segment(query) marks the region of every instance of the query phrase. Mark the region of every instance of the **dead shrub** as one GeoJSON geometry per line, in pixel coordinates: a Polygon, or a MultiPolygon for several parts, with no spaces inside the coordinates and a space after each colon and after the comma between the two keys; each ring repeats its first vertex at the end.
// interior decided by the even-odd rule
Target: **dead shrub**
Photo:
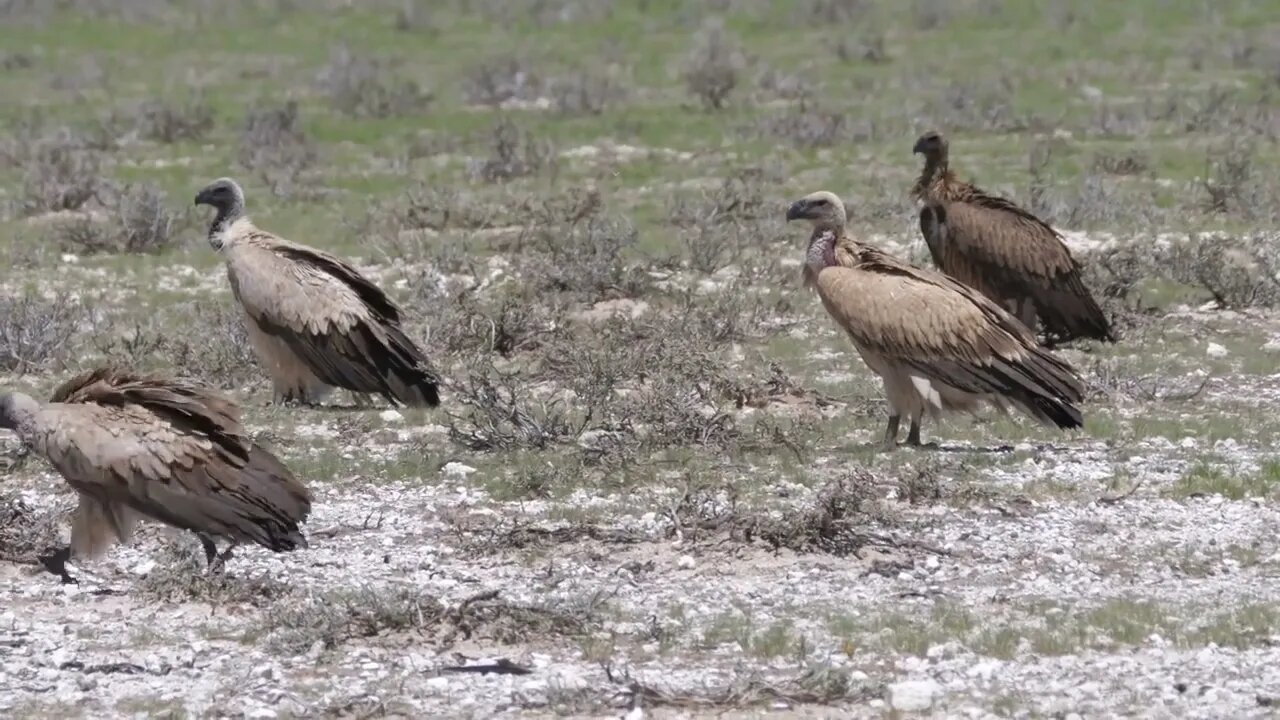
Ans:
{"type": "Polygon", "coordinates": [[[232,573],[208,574],[206,559],[202,548],[192,535],[183,535],[180,542],[167,544],[161,552],[155,567],[135,584],[133,590],[142,597],[153,602],[166,603],[195,601],[215,606],[239,606],[266,607],[285,598],[296,597],[296,590],[287,583],[264,573],[244,576],[232,573]]]}
{"type": "Polygon", "coordinates": [[[78,324],[84,315],[81,305],[68,296],[58,293],[51,300],[30,291],[20,295],[0,294],[0,369],[21,374],[37,369],[46,369],[60,365],[70,354],[69,341],[76,334],[78,324]]]}
{"type": "Polygon", "coordinates": [[[513,374],[503,373],[486,360],[481,360],[471,368],[465,380],[454,384],[453,393],[458,403],[469,408],[467,416],[450,416],[449,436],[454,443],[473,451],[485,451],[523,449],[544,449],[576,439],[590,421],[590,408],[583,414],[571,409],[563,397],[534,397],[527,381],[513,374]]]}
{"type": "Polygon", "coordinates": [[[706,223],[699,223],[691,227],[681,228],[679,232],[680,240],[685,249],[685,254],[690,268],[703,274],[710,275],[741,257],[743,228],[739,225],[729,225],[706,223]]]}
{"type": "Polygon", "coordinates": [[[412,80],[396,77],[390,64],[385,61],[355,54],[343,45],[331,50],[328,62],[319,74],[317,80],[323,92],[327,94],[333,107],[342,113],[351,117],[383,118],[422,113],[434,97],[412,80]]]}
{"type": "Polygon", "coordinates": [[[115,201],[115,214],[119,219],[119,248],[126,253],[155,253],[166,249],[173,244],[176,215],[165,206],[166,197],[162,190],[150,185],[129,186],[115,201]]]}
{"type": "Polygon", "coordinates": [[[707,24],[695,35],[693,45],[686,58],[682,72],[682,77],[689,92],[707,109],[718,110],[723,108],[730,95],[737,86],[747,63],[746,59],[740,48],[740,44],[724,27],[722,22],[712,21],[707,24]]]}
{"type": "Polygon", "coordinates": [[[1102,151],[1095,154],[1092,161],[1092,167],[1094,172],[1111,175],[1124,176],[1142,175],[1150,170],[1150,161],[1144,154],[1136,151],[1118,152],[1110,152],[1102,151]]]}
{"type": "Polygon", "coordinates": [[[274,604],[254,634],[266,637],[268,647],[280,653],[301,654],[316,646],[331,650],[350,640],[411,631],[421,633],[427,641],[441,648],[451,647],[458,639],[482,639],[499,644],[527,643],[531,640],[583,635],[596,627],[600,596],[588,596],[580,602],[561,602],[532,605],[501,600],[498,590],[483,591],[450,605],[437,598],[408,587],[398,586],[376,588],[366,587],[326,591],[300,601],[292,596],[274,604]]]}
{"type": "Polygon", "coordinates": [[[535,101],[542,97],[544,84],[537,74],[530,69],[525,61],[515,56],[508,55],[487,60],[467,71],[463,84],[463,95],[467,104],[490,107],[498,107],[515,102],[526,103],[535,101]]]}
{"type": "Polygon", "coordinates": [[[538,174],[548,167],[555,167],[554,150],[548,142],[539,139],[507,118],[503,118],[491,129],[489,155],[485,159],[472,159],[469,169],[472,176],[488,183],[502,182],[538,174]]]}
{"type": "Polygon", "coordinates": [[[1166,265],[1174,281],[1206,290],[1219,306],[1225,308],[1272,307],[1280,300],[1280,283],[1277,279],[1280,268],[1271,238],[1260,234],[1242,237],[1215,235],[1192,235],[1184,243],[1176,243],[1171,247],[1166,265]]]}
{"type": "Polygon", "coordinates": [[[1262,180],[1254,166],[1255,148],[1248,142],[1235,141],[1211,153],[1206,162],[1206,171],[1201,183],[1207,197],[1204,203],[1205,210],[1210,213],[1235,215],[1250,220],[1273,220],[1280,208],[1280,196],[1275,187],[1262,180]]]}
{"type": "Polygon", "coordinates": [[[629,93],[626,85],[612,71],[604,70],[580,69],[567,75],[552,78],[547,84],[546,93],[551,99],[554,109],[562,115],[599,115],[607,109],[625,101],[629,93]]]}
{"type": "Polygon", "coordinates": [[[296,101],[290,100],[281,105],[257,105],[249,109],[242,125],[239,141],[238,160],[243,167],[257,173],[277,195],[286,194],[302,172],[315,162],[318,153],[301,126],[300,112],[296,101]]]}
{"type": "Polygon", "coordinates": [[[438,347],[448,354],[495,353],[503,357],[539,349],[548,335],[555,332],[568,308],[557,302],[544,303],[535,297],[517,291],[500,293],[497,299],[483,303],[471,293],[438,294],[424,302],[432,308],[428,329],[424,334],[432,347],[438,347]]]}
{"type": "Polygon", "coordinates": [[[608,297],[636,297],[643,294],[650,281],[640,267],[626,263],[624,255],[627,249],[636,245],[638,235],[636,229],[624,217],[588,217],[582,222],[528,228],[522,239],[522,246],[537,252],[527,255],[521,271],[527,280],[540,290],[571,294],[585,300],[596,300],[608,297]]]}
{"type": "Polygon", "coordinates": [[[863,142],[877,138],[877,130],[872,120],[856,120],[845,111],[826,109],[814,103],[802,101],[797,105],[760,117],[743,129],[743,134],[750,138],[764,138],[784,142],[794,147],[805,149],[827,147],[845,142],[863,142]]]}
{"type": "Polygon", "coordinates": [[[35,509],[15,493],[5,492],[0,494],[0,559],[10,562],[34,564],[42,554],[61,545],[63,514],[60,509],[35,509]]]}
{"type": "Polygon", "coordinates": [[[667,203],[667,214],[669,222],[679,227],[695,226],[701,224],[731,223],[765,219],[780,214],[772,187],[774,182],[780,180],[775,174],[758,167],[748,167],[735,170],[728,174],[717,188],[708,192],[697,193],[686,191],[677,192],[667,203]]]}
{"type": "Polygon", "coordinates": [[[166,196],[160,189],[150,185],[131,185],[107,198],[99,198],[108,209],[102,214],[81,213],[58,221],[53,226],[52,233],[61,250],[82,255],[109,253],[154,254],[170,248],[175,240],[175,231],[179,216],[165,205],[166,196]]]}
{"type": "Polygon", "coordinates": [[[185,332],[167,336],[162,350],[171,366],[180,367],[225,389],[241,387],[261,376],[256,356],[250,344],[243,314],[229,303],[209,300],[199,300],[182,307],[180,315],[186,322],[185,332]]]}
{"type": "Polygon", "coordinates": [[[851,555],[868,546],[889,547],[911,546],[911,541],[895,539],[888,531],[892,522],[878,501],[873,475],[859,467],[827,483],[817,491],[811,503],[777,514],[746,516],[737,521],[738,528],[748,538],[757,537],[776,549],[782,548],[801,553],[822,552],[842,557],[851,555]]]}
{"type": "Polygon", "coordinates": [[[17,162],[23,169],[22,187],[19,196],[18,213],[24,216],[68,210],[79,210],[110,185],[101,173],[102,158],[101,153],[86,146],[83,140],[66,131],[38,140],[33,147],[25,149],[17,162]]]}
{"type": "Polygon", "coordinates": [[[214,126],[214,114],[211,106],[201,95],[197,94],[177,101],[155,100],[148,101],[139,106],[134,114],[133,123],[136,131],[141,138],[167,144],[183,141],[200,141],[210,133],[214,126]]]}

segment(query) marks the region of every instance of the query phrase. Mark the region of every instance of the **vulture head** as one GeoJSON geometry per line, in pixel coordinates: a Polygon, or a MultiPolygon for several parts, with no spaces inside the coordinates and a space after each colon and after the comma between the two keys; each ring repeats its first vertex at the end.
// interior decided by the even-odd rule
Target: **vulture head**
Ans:
{"type": "Polygon", "coordinates": [[[0,395],[0,428],[17,431],[32,420],[40,408],[40,404],[34,399],[26,394],[13,392],[0,395]]]}
{"type": "Polygon", "coordinates": [[[924,154],[927,165],[934,166],[945,163],[947,159],[948,147],[946,139],[937,131],[929,131],[918,138],[913,148],[913,154],[924,154]]]}
{"type": "Polygon", "coordinates": [[[846,213],[843,203],[835,194],[828,191],[817,191],[797,200],[790,205],[786,214],[786,221],[799,220],[809,220],[815,227],[830,228],[843,228],[846,222],[846,213]]]}
{"type": "Polygon", "coordinates": [[[201,190],[195,197],[194,205],[210,205],[216,209],[217,213],[210,227],[209,240],[215,250],[221,249],[223,243],[222,230],[244,214],[244,193],[238,184],[230,178],[225,177],[214,181],[201,190]]]}

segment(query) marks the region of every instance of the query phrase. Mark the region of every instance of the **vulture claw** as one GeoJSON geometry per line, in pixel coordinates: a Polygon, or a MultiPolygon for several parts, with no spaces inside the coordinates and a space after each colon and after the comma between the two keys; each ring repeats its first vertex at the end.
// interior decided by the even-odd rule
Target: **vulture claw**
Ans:
{"type": "Polygon", "coordinates": [[[65,565],[70,559],[72,549],[68,546],[37,557],[48,572],[58,576],[63,584],[79,584],[79,580],[70,575],[65,565]]]}
{"type": "Polygon", "coordinates": [[[236,545],[233,541],[221,554],[218,554],[210,564],[207,571],[209,575],[219,574],[224,570],[226,562],[232,558],[236,545]]]}

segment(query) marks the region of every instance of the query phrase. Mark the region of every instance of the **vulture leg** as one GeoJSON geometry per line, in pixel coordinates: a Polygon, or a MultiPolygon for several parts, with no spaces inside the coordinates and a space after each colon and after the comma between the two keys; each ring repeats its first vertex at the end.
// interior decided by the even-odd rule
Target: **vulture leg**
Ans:
{"type": "Polygon", "coordinates": [[[207,535],[200,533],[198,537],[202,545],[206,558],[207,567],[212,565],[217,555],[217,551],[216,546],[212,539],[207,535]]]}
{"type": "Polygon", "coordinates": [[[1037,317],[1036,314],[1036,302],[1028,297],[1024,297],[1018,310],[1018,319],[1034,334],[1036,334],[1037,317]]]}
{"type": "Polygon", "coordinates": [[[69,574],[65,564],[70,560],[71,554],[71,546],[64,547],[38,557],[44,567],[51,573],[59,576],[63,584],[78,584],[78,580],[69,574]]]}
{"type": "Polygon", "coordinates": [[[918,447],[922,446],[920,431],[920,417],[913,417],[911,420],[906,445],[914,447],[918,447]]]}
{"type": "Polygon", "coordinates": [[[883,450],[887,451],[896,449],[897,444],[896,439],[898,434],[900,422],[900,415],[892,413],[889,417],[882,445],[883,450]]]}
{"type": "Polygon", "coordinates": [[[220,572],[224,569],[225,563],[231,559],[233,555],[233,551],[238,544],[233,540],[222,553],[217,555],[213,562],[209,565],[208,574],[212,575],[220,572]]]}

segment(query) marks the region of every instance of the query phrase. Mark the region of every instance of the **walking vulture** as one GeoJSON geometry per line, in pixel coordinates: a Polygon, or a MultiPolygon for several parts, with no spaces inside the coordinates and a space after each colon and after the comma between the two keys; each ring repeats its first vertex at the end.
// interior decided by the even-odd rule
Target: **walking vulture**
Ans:
{"type": "Polygon", "coordinates": [[[1111,342],[1115,340],[1107,319],[1081,279],[1081,268],[1057,231],[1036,216],[1004,198],[988,194],[974,185],[958,180],[948,167],[948,143],[938,132],[929,132],[918,138],[912,152],[925,155],[924,168],[912,191],[921,204],[920,229],[936,265],[941,271],[978,290],[1016,315],[1035,334],[1038,320],[1044,324],[1048,342],[1057,343],[1084,337],[1111,342]]]}
{"type": "Polygon", "coordinates": [[[813,226],[803,270],[805,285],[815,288],[829,314],[847,334],[869,368],[882,378],[891,411],[883,441],[886,449],[895,448],[901,416],[910,418],[907,445],[920,445],[920,420],[927,411],[935,419],[944,411],[974,411],[985,401],[1004,411],[1006,401],[1043,424],[1064,428],[1081,428],[1082,384],[1073,368],[1038,345],[1033,335],[1013,317],[979,293],[940,273],[912,266],[877,249],[860,243],[847,235],[845,207],[834,194],[820,190],[791,204],[786,214],[787,220],[808,220],[813,226]]]}
{"type": "Polygon", "coordinates": [[[285,240],[255,227],[244,213],[244,195],[237,182],[224,177],[203,188],[195,198],[195,205],[211,205],[217,211],[207,235],[212,248],[224,258],[232,290],[245,315],[250,340],[257,356],[272,377],[275,402],[316,404],[332,386],[358,393],[378,393],[391,402],[412,406],[438,406],[438,378],[424,354],[402,329],[400,310],[382,290],[343,260],[322,251],[285,240]]]}
{"type": "Polygon", "coordinates": [[[140,516],[198,534],[212,571],[222,566],[238,543],[252,542],[280,553],[308,546],[298,526],[310,514],[311,494],[279,460],[248,438],[234,403],[204,387],[185,381],[133,374],[112,368],[100,368],[76,376],[57,388],[47,404],[21,393],[0,394],[0,427],[15,431],[26,446],[48,459],[80,496],[72,521],[71,545],[55,554],[49,566],[70,582],[64,563],[71,557],[93,559],[115,543],[128,541],[140,516]],[[213,538],[228,539],[229,546],[218,555],[213,538]]]}

